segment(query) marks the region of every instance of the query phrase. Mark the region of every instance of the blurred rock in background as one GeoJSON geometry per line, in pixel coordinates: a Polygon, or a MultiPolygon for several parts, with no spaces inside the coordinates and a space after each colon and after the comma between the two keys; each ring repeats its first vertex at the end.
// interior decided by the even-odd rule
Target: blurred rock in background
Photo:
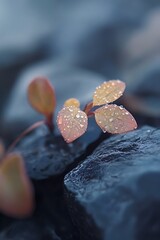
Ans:
{"type": "Polygon", "coordinates": [[[16,0],[12,2],[8,0],[1,0],[0,3],[0,94],[1,98],[0,105],[1,109],[3,100],[13,84],[16,78],[19,73],[25,66],[45,57],[47,53],[48,43],[52,33],[54,29],[54,20],[53,22],[55,7],[55,1],[51,0],[46,0],[45,2],[41,0],[37,0],[33,1],[29,0],[16,0]]]}
{"type": "Polygon", "coordinates": [[[15,0],[13,3],[7,0],[0,0],[0,34],[1,38],[0,45],[0,92],[1,100],[0,107],[2,110],[3,103],[12,86],[18,75],[26,66],[31,65],[37,61],[51,57],[57,60],[63,59],[68,64],[73,66],[85,68],[102,74],[107,78],[122,78],[127,82],[136,81],[134,76],[141,68],[145,64],[151,61],[155,56],[159,55],[159,33],[158,28],[160,19],[159,16],[159,9],[160,5],[158,0],[141,0],[130,1],[128,0],[89,0],[75,1],[71,0],[67,1],[49,0],[44,1],[40,0],[30,1],[32,0],[15,0]]]}

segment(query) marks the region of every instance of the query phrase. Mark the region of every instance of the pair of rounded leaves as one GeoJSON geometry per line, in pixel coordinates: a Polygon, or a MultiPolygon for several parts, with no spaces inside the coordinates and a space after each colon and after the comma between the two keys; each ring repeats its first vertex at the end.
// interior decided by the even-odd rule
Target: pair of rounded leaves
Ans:
{"type": "Polygon", "coordinates": [[[98,106],[105,105],[95,110],[95,119],[97,123],[102,130],[103,132],[107,132],[113,134],[124,133],[132,130],[137,128],[137,124],[133,116],[124,108],[115,104],[108,104],[116,100],[120,97],[121,97],[125,89],[125,83],[119,80],[110,80],[112,81],[105,82],[97,88],[94,94],[93,99],[93,106],[98,106]]]}
{"type": "Polygon", "coordinates": [[[0,165],[0,211],[5,214],[12,217],[19,217],[17,218],[25,217],[29,216],[32,212],[34,208],[34,196],[32,186],[30,181],[26,174],[23,162],[23,160],[20,155],[15,153],[13,153],[6,155],[6,156],[2,161],[0,165]]]}
{"type": "Polygon", "coordinates": [[[66,142],[70,143],[85,133],[88,125],[88,117],[90,112],[93,107],[104,105],[105,106],[100,107],[94,111],[95,117],[96,122],[102,130],[104,132],[108,132],[112,134],[124,133],[132,130],[137,128],[137,124],[135,120],[131,114],[127,110],[120,106],[113,104],[107,105],[121,97],[125,89],[125,83],[119,80],[110,80],[112,81],[105,82],[97,88],[93,96],[93,102],[87,104],[84,112],[80,110],[79,106],[80,106],[78,99],[70,99],[66,101],[63,108],[59,113],[57,119],[57,123],[60,131],[66,142]]]}
{"type": "Polygon", "coordinates": [[[50,82],[47,78],[43,77],[38,77],[34,79],[33,79],[29,85],[28,88],[28,98],[31,105],[35,110],[44,115],[48,118],[53,115],[56,105],[56,100],[54,88],[52,86],[50,82]]]}

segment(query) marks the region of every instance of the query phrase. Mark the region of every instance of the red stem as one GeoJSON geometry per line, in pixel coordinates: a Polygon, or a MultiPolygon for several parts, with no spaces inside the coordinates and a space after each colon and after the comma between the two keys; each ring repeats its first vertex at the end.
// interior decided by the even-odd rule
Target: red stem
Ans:
{"type": "Polygon", "coordinates": [[[47,125],[51,133],[52,133],[54,129],[53,120],[53,114],[49,114],[51,115],[46,116],[45,124],[47,125]]]}
{"type": "Polygon", "coordinates": [[[91,117],[95,115],[95,113],[94,112],[90,112],[86,115],[89,117],[91,117]]]}
{"type": "Polygon", "coordinates": [[[37,122],[28,128],[18,136],[15,140],[9,147],[7,151],[8,152],[10,152],[17,144],[21,139],[35,129],[44,124],[45,124],[45,121],[40,121],[38,122],[37,122]]]}

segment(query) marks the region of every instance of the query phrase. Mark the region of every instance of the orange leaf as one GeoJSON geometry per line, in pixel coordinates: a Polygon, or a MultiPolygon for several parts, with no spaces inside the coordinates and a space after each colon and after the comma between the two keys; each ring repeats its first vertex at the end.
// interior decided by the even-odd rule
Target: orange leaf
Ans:
{"type": "Polygon", "coordinates": [[[66,100],[64,104],[65,108],[66,107],[74,106],[78,108],[80,107],[80,104],[79,100],[78,100],[75,98],[71,98],[67,100],[66,100]]]}
{"type": "Polygon", "coordinates": [[[95,118],[97,123],[104,133],[105,132],[106,132],[114,134],[123,133],[133,130],[137,128],[137,124],[135,120],[131,114],[125,109],[114,104],[110,104],[99,108],[95,111],[95,118]]]}
{"type": "Polygon", "coordinates": [[[112,81],[104,82],[103,84],[96,88],[96,90],[93,96],[93,106],[99,106],[101,105],[110,103],[118,99],[123,93],[125,89],[125,83],[119,80],[110,80],[112,81]]]}
{"type": "Polygon", "coordinates": [[[58,113],[57,120],[58,127],[63,137],[67,143],[69,143],[73,141],[85,133],[86,130],[88,125],[88,119],[86,114],[78,108],[73,106],[69,106],[71,107],[65,107],[58,113]]]}
{"type": "Polygon", "coordinates": [[[32,186],[30,181],[26,174],[24,167],[23,161],[20,155],[16,154],[17,153],[13,153],[11,154],[10,154],[2,161],[0,169],[0,210],[4,213],[10,216],[15,217],[24,217],[28,216],[32,213],[34,206],[34,199],[33,201],[34,196],[32,186]]]}
{"type": "Polygon", "coordinates": [[[47,79],[43,77],[38,77],[31,81],[31,82],[28,87],[28,98],[30,103],[35,110],[41,113],[47,117],[53,114],[56,105],[56,101],[54,89],[48,79],[47,79]]]}

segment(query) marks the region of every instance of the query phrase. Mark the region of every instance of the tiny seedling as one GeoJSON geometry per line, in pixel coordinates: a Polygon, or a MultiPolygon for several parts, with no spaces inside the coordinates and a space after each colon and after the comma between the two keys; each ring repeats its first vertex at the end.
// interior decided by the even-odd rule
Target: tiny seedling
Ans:
{"type": "MultiPolygon", "coordinates": [[[[104,83],[97,87],[93,95],[93,101],[88,103],[85,107],[83,111],[80,108],[80,104],[77,99],[73,98],[67,99],[62,110],[58,113],[57,120],[57,124],[60,131],[64,139],[68,143],[72,142],[81,136],[86,132],[88,125],[88,117],[94,116],[97,124],[102,130],[103,132],[107,132],[113,134],[118,134],[127,132],[133,130],[137,128],[137,124],[133,116],[124,108],[111,103],[118,99],[122,96],[125,89],[125,83],[119,80],[111,80],[104,83]]],[[[41,77],[37,77],[29,83],[28,92],[28,98],[31,105],[34,109],[45,116],[45,120],[38,122],[34,124],[22,133],[14,142],[9,149],[10,150],[16,145],[19,140],[34,129],[38,127],[43,124],[46,124],[52,133],[54,127],[53,124],[53,115],[55,110],[56,104],[56,100],[55,93],[54,89],[48,79],[41,77]]]]}
{"type": "Polygon", "coordinates": [[[88,117],[95,116],[96,122],[103,132],[107,132],[112,134],[116,134],[125,133],[129,131],[133,130],[137,128],[137,124],[134,118],[126,109],[121,106],[117,106],[116,104],[109,104],[121,97],[125,89],[125,83],[119,80],[110,80],[112,81],[105,82],[98,87],[96,89],[93,95],[93,101],[89,103],[85,106],[84,111],[80,110],[80,102],[76,99],[68,99],[64,104],[64,106],[60,112],[58,113],[57,120],[58,127],[64,139],[67,143],[71,143],[86,132],[88,125],[88,117]],[[93,108],[97,108],[94,110],[93,112],[93,108]]]}
{"type": "Polygon", "coordinates": [[[44,115],[45,119],[41,121],[39,121],[35,123],[19,135],[9,148],[9,151],[11,151],[22,138],[35,129],[39,127],[44,124],[46,124],[51,132],[52,132],[54,128],[53,121],[53,117],[56,105],[56,100],[54,88],[52,86],[50,82],[47,78],[43,77],[37,77],[31,81],[28,87],[27,94],[28,96],[28,100],[30,104],[35,110],[43,115],[44,115]]]}
{"type": "Polygon", "coordinates": [[[0,211],[8,216],[20,218],[23,217],[28,217],[33,212],[34,206],[34,195],[32,185],[26,173],[24,165],[23,160],[20,154],[16,153],[12,153],[6,154],[4,146],[1,140],[0,145],[0,161],[1,159],[0,166],[0,211]]]}
{"type": "Polygon", "coordinates": [[[52,86],[49,80],[43,77],[38,77],[31,81],[31,82],[28,87],[28,99],[32,107],[38,112],[44,115],[45,116],[45,120],[44,123],[48,126],[51,131],[53,130],[53,115],[55,110],[56,104],[56,100],[54,88],[52,86]]]}

